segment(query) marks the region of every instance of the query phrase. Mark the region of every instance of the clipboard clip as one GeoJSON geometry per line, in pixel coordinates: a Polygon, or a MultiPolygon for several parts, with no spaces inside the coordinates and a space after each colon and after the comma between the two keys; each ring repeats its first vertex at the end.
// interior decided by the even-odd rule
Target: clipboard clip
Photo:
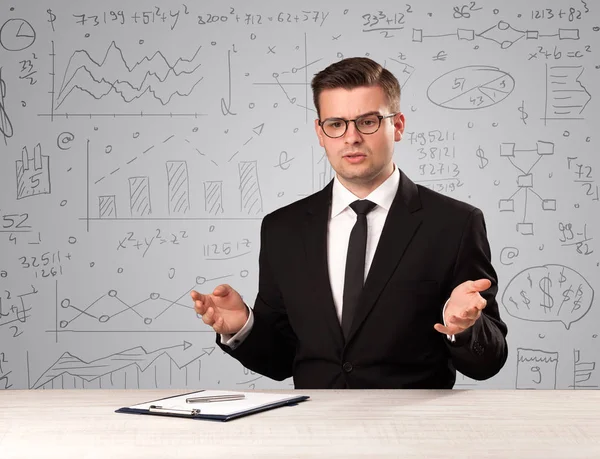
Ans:
{"type": "Polygon", "coordinates": [[[169,408],[163,408],[162,406],[152,405],[149,408],[149,412],[160,414],[168,414],[182,416],[186,416],[193,417],[201,413],[201,409],[192,409],[188,410],[169,408]]]}

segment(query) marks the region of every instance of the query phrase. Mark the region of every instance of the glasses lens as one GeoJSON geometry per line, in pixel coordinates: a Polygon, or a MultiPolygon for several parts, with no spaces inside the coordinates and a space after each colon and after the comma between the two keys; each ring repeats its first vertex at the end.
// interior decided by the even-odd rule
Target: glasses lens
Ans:
{"type": "Polygon", "coordinates": [[[334,118],[325,120],[322,124],[322,127],[327,136],[334,137],[338,137],[342,136],[345,132],[346,128],[346,122],[341,119],[335,119],[334,118]]]}
{"type": "Polygon", "coordinates": [[[359,117],[356,121],[356,125],[359,131],[365,134],[370,134],[375,132],[378,130],[380,122],[379,118],[375,115],[365,115],[367,116],[359,117]]]}

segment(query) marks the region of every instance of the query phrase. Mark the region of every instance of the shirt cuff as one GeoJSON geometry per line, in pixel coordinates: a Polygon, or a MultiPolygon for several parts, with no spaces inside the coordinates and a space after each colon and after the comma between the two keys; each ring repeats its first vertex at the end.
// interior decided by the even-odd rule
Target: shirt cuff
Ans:
{"type": "Polygon", "coordinates": [[[221,334],[221,344],[228,346],[233,349],[239,346],[245,339],[249,334],[253,326],[254,319],[252,309],[247,306],[248,311],[249,315],[247,321],[241,329],[237,333],[233,335],[229,334],[221,334]]]}
{"type": "MultiPolygon", "coordinates": [[[[446,326],[445,317],[445,313],[446,307],[448,303],[449,299],[448,299],[444,305],[442,313],[443,325],[446,326]]],[[[448,339],[449,340],[454,343],[456,341],[455,336],[456,335],[448,335],[448,334],[446,335],[448,339]]]]}

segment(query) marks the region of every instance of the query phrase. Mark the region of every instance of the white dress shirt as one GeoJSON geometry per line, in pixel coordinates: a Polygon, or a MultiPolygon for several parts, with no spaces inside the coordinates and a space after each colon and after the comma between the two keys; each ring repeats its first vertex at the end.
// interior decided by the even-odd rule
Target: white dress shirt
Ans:
{"type": "MultiPolygon", "coordinates": [[[[336,175],[333,182],[332,199],[328,224],[327,242],[328,268],[332,293],[338,319],[341,323],[342,316],[345,269],[348,246],[351,231],[357,219],[357,215],[349,205],[359,198],[342,185],[336,175]]],[[[366,280],[388,213],[398,189],[400,180],[399,169],[394,165],[394,171],[381,185],[364,198],[377,204],[367,215],[367,241],[365,257],[365,268],[364,279],[366,280]]],[[[252,328],[253,322],[253,311],[249,307],[249,317],[243,328],[235,335],[221,335],[221,343],[234,348],[241,344],[252,328]]],[[[447,337],[454,342],[454,336],[447,337]]],[[[442,312],[445,312],[445,304],[442,312]]]]}

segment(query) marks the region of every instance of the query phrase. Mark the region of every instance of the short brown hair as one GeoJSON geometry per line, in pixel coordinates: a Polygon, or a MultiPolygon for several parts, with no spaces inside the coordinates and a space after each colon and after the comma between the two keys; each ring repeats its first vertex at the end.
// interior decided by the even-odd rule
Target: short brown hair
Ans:
{"type": "Polygon", "coordinates": [[[376,62],[366,57],[350,57],[337,62],[330,65],[316,74],[312,80],[311,85],[313,92],[313,99],[319,118],[320,114],[319,96],[323,90],[341,88],[349,90],[359,87],[368,86],[380,86],[384,91],[387,97],[390,108],[394,113],[400,111],[400,85],[396,77],[389,71],[376,62]]]}

